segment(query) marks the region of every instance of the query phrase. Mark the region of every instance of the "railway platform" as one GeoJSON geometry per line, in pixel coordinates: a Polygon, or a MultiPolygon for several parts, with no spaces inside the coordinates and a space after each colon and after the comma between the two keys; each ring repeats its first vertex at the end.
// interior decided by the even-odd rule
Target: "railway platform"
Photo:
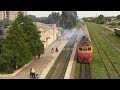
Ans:
{"type": "MultiPolygon", "coordinates": [[[[42,77],[45,77],[45,73],[46,75],[49,70],[47,69],[51,69],[50,68],[52,64],[53,63],[55,62],[53,62],[54,58],[56,58],[58,56],[62,49],[65,45],[68,40],[62,40],[60,41],[58,40],[45,49],[45,54],[41,55],[40,59],[38,58],[35,60],[29,65],[14,77],[12,78],[19,79],[30,79],[29,76],[29,72],[31,67],[33,67],[36,71],[36,72],[39,76],[40,78],[41,76],[42,73],[42,77]],[[59,50],[56,54],[56,52],[52,53],[51,50],[53,47],[55,50],[56,46],[59,50]],[[49,68],[47,68],[48,66],[49,68]]],[[[39,79],[43,79],[45,78],[41,78],[39,79]]]]}

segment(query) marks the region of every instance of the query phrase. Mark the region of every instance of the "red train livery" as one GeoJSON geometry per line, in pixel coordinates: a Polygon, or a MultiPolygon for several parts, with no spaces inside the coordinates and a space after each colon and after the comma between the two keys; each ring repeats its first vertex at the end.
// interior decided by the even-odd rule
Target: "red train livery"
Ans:
{"type": "Polygon", "coordinates": [[[89,39],[85,36],[84,35],[78,44],[77,49],[77,58],[80,63],[88,63],[92,62],[92,58],[93,54],[92,49],[92,45],[89,39]]]}

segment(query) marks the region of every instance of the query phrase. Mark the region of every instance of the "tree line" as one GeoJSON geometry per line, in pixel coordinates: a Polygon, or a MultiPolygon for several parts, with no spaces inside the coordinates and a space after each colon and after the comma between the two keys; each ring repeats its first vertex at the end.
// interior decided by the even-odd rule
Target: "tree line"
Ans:
{"type": "Polygon", "coordinates": [[[39,18],[33,15],[29,15],[32,19],[33,21],[40,22],[48,24],[55,24],[59,27],[66,28],[73,28],[77,26],[79,21],[78,19],[77,12],[75,11],[62,11],[61,15],[58,11],[58,14],[57,12],[53,12],[47,17],[39,17],[39,18]]]}
{"type": "MultiPolygon", "coordinates": [[[[66,28],[73,28],[77,26],[79,22],[78,18],[77,13],[76,11],[62,11],[61,15],[58,11],[58,14],[57,12],[53,12],[47,17],[37,17],[34,15],[28,15],[32,20],[34,22],[41,22],[47,24],[55,24],[59,27],[66,28]]],[[[12,23],[13,22],[6,19],[2,20],[0,20],[0,25],[4,25],[6,27],[11,25],[12,23]]]]}
{"type": "Polygon", "coordinates": [[[40,36],[36,26],[33,22],[29,16],[24,16],[22,12],[19,12],[19,14],[17,18],[12,23],[8,31],[7,30],[7,35],[2,41],[1,47],[0,48],[1,52],[0,53],[0,72],[8,73],[12,73],[17,69],[21,67],[32,60],[34,56],[39,56],[44,53],[44,46],[41,40],[40,41],[40,36]]]}
{"type": "MultiPolygon", "coordinates": [[[[120,20],[120,15],[118,15],[115,17],[105,17],[104,15],[100,15],[97,17],[87,17],[85,18],[84,16],[83,20],[86,22],[94,22],[98,24],[105,24],[107,22],[111,22],[113,20],[110,18],[116,18],[116,20],[120,20]]],[[[114,25],[116,23],[114,22],[110,23],[114,25]]],[[[118,24],[119,24],[119,23],[118,22],[118,24]]]]}

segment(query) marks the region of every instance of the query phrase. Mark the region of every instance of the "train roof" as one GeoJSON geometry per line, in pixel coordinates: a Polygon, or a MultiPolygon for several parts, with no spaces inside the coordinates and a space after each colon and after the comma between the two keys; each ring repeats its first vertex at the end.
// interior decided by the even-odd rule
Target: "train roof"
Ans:
{"type": "Polygon", "coordinates": [[[92,45],[89,39],[85,37],[86,38],[82,38],[78,44],[80,46],[91,46],[92,45]]]}

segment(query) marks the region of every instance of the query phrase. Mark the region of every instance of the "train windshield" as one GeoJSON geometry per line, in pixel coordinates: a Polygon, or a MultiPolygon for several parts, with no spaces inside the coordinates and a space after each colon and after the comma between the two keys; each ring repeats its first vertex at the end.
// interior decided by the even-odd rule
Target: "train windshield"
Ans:
{"type": "Polygon", "coordinates": [[[91,51],[91,47],[88,47],[88,51],[91,51]]]}
{"type": "Polygon", "coordinates": [[[79,47],[79,51],[91,51],[92,50],[91,47],[79,47]]]}
{"type": "Polygon", "coordinates": [[[82,51],[82,48],[80,46],[79,51],[82,51]]]}
{"type": "Polygon", "coordinates": [[[87,51],[87,47],[83,47],[82,51],[87,51]]]}

